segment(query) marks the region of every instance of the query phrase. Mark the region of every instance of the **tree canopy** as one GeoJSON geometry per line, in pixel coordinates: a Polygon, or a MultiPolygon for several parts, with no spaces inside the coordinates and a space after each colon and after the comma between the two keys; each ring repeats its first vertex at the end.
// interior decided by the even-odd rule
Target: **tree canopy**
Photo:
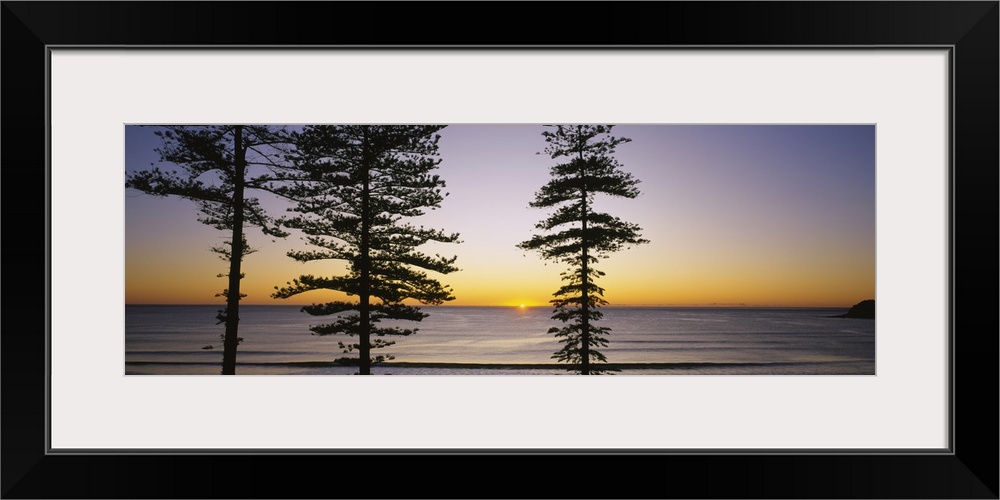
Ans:
{"type": "Polygon", "coordinates": [[[330,276],[301,275],[272,294],[277,298],[287,298],[314,290],[335,290],[357,299],[317,303],[302,308],[313,316],[335,316],[332,321],[309,328],[316,335],[344,334],[358,340],[339,344],[344,353],[357,352],[357,358],[341,358],[345,362],[358,362],[360,374],[371,374],[371,364],[395,358],[391,355],[372,355],[370,350],[390,347],[395,341],[386,339],[414,334],[419,329],[400,326],[395,320],[420,321],[428,315],[406,300],[434,306],[454,299],[451,289],[429,273],[446,274],[459,270],[454,264],[457,258],[425,254],[418,248],[429,242],[458,243],[459,235],[415,225],[410,220],[438,207],[446,196],[444,180],[432,173],[441,161],[437,156],[440,125],[321,125],[308,127],[293,136],[298,148],[291,160],[295,168],[278,191],[294,203],[286,226],[301,230],[312,249],[291,251],[287,255],[300,262],[333,260],[347,263],[346,275],[330,276]]]}
{"type": "Polygon", "coordinates": [[[594,210],[596,194],[627,198],[638,197],[638,180],[623,170],[614,155],[617,146],[626,143],[631,139],[611,136],[613,125],[556,125],[542,132],[547,145],[543,152],[559,162],[550,168],[551,178],[536,194],[529,207],[553,210],[551,214],[534,227],[541,232],[519,244],[520,249],[538,251],[543,259],[565,263],[570,267],[560,275],[566,283],[554,293],[552,318],[563,322],[563,327],[551,327],[547,332],[555,335],[564,346],[551,357],[573,365],[583,374],[596,374],[608,371],[593,364],[607,362],[606,356],[596,348],[608,346],[610,328],[593,325],[604,316],[599,307],[608,303],[604,298],[604,289],[596,285],[595,280],[605,274],[592,266],[600,260],[628,246],[649,243],[641,235],[638,225],[624,221],[610,214],[594,210]]]}
{"type": "Polygon", "coordinates": [[[154,133],[162,139],[162,146],[156,149],[161,162],[172,163],[181,169],[166,171],[156,167],[126,174],[126,186],[154,196],[176,196],[197,202],[200,222],[226,232],[230,238],[221,246],[211,247],[229,266],[228,272],[217,276],[228,278],[228,286],[216,295],[226,298],[226,307],[217,314],[218,323],[224,323],[222,374],[235,374],[239,314],[239,301],[246,295],[240,293],[240,281],[244,276],[241,267],[242,258],[255,251],[249,247],[244,230],[247,225],[257,226],[264,234],[279,237],[287,236],[276,219],[265,212],[256,197],[247,197],[248,192],[255,190],[269,191],[283,166],[280,162],[288,149],[288,135],[283,127],[236,125],[214,126],[164,126],[154,133]]]}

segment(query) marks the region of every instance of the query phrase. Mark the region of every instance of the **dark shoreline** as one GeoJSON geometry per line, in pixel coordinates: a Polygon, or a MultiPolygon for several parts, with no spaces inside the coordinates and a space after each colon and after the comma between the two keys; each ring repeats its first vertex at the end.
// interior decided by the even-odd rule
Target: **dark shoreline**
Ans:
{"type": "MultiPolygon", "coordinates": [[[[577,365],[549,363],[459,363],[426,362],[385,362],[375,366],[386,368],[427,368],[450,369],[503,369],[520,370],[543,369],[578,369],[577,365]]],[[[622,369],[677,369],[694,368],[759,367],[795,366],[816,364],[809,362],[742,363],[686,362],[688,363],[611,363],[598,365],[602,368],[615,370],[622,369]]],[[[290,362],[238,362],[236,366],[282,366],[312,368],[347,368],[351,366],[334,362],[306,361],[290,362]]],[[[125,365],[143,366],[156,365],[218,365],[218,361],[208,362],[186,362],[136,361],[127,361],[125,365]]]]}

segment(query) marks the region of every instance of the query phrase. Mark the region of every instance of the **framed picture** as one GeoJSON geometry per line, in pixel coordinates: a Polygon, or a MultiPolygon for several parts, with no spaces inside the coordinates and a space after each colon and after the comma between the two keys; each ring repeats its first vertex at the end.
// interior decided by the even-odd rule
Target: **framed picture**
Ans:
{"type": "Polygon", "coordinates": [[[41,183],[47,197],[8,196],[8,234],[35,234],[4,247],[46,271],[32,292],[6,297],[9,326],[4,334],[4,497],[56,496],[293,497],[320,491],[323,496],[369,496],[367,480],[345,479],[335,493],[324,490],[329,469],[383,468],[401,478],[373,493],[379,496],[453,496],[460,481],[425,481],[429,471],[411,465],[416,454],[453,475],[495,485],[489,496],[880,497],[884,496],[997,498],[997,442],[996,423],[997,338],[995,313],[975,310],[970,297],[995,288],[996,235],[966,227],[996,228],[998,3],[699,3],[581,4],[570,14],[540,14],[518,4],[406,4],[230,3],[97,4],[8,2],[4,4],[5,140],[25,147],[3,149],[10,184],[41,183]],[[548,123],[610,123],[633,127],[850,126],[875,136],[877,320],[874,365],[852,375],[712,375],[585,378],[536,376],[517,377],[132,376],[123,346],[126,249],[122,192],[128,128],[137,124],[213,124],[222,123],[299,124],[448,124],[467,128],[548,123]],[[441,21],[459,5],[526,33],[548,33],[553,42],[516,43],[499,28],[466,29],[441,21]],[[609,480],[568,485],[555,475],[597,459],[609,480]],[[624,487],[615,478],[645,468],[660,471],[624,487]],[[292,468],[303,475],[296,483],[264,473],[272,467],[292,468]],[[46,321],[25,329],[21,320],[30,312],[46,321]],[[45,245],[29,252],[21,241],[45,245]]]}

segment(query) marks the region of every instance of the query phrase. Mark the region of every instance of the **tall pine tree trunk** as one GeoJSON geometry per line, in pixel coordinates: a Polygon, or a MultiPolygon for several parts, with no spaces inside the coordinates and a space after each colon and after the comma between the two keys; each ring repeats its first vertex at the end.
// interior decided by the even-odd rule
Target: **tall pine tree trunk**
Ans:
{"type": "Polygon", "coordinates": [[[369,177],[370,163],[367,133],[363,131],[363,162],[364,176],[362,189],[361,240],[360,250],[361,266],[361,288],[359,296],[360,329],[359,368],[359,375],[371,375],[370,338],[370,271],[371,266],[370,257],[370,181],[369,177]]]}
{"type": "Polygon", "coordinates": [[[237,349],[239,341],[238,334],[241,270],[241,262],[244,251],[243,242],[245,171],[246,166],[245,155],[246,151],[243,145],[242,126],[236,125],[234,133],[234,177],[233,208],[233,221],[228,290],[227,299],[222,375],[235,375],[237,349]]]}
{"type": "Polygon", "coordinates": [[[586,209],[586,192],[584,189],[584,200],[583,205],[584,214],[582,220],[582,298],[583,300],[582,305],[581,360],[581,375],[589,375],[589,310],[588,267],[588,244],[586,238],[587,224],[586,209]]]}
{"type": "Polygon", "coordinates": [[[583,300],[582,305],[581,344],[581,375],[589,375],[589,319],[588,260],[587,217],[588,213],[587,200],[588,195],[584,173],[585,164],[582,149],[582,143],[579,158],[581,166],[581,231],[582,265],[581,287],[583,300]]]}

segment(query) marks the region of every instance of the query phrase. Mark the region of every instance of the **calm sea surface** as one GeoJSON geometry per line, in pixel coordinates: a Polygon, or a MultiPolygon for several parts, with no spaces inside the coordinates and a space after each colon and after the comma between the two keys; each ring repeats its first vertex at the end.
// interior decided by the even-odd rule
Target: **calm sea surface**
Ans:
{"type": "MultiPolygon", "coordinates": [[[[623,363],[621,375],[707,374],[875,374],[875,320],[830,318],[847,309],[707,308],[602,308],[604,319],[598,324],[612,328],[608,347],[602,349],[610,363],[623,363]]],[[[399,322],[420,329],[415,335],[396,338],[398,344],[372,353],[395,355],[395,361],[373,368],[375,374],[413,375],[422,374],[494,375],[567,374],[550,356],[562,346],[547,330],[561,323],[550,319],[551,308],[467,307],[421,307],[431,315],[419,323],[399,322]]],[[[221,369],[223,325],[217,325],[214,317],[220,306],[125,306],[125,374],[219,374],[221,369]]],[[[312,336],[307,327],[330,319],[309,316],[297,306],[247,306],[241,306],[240,343],[237,358],[237,374],[300,374],[323,375],[355,373],[357,368],[332,364],[333,359],[344,356],[336,343],[350,341],[350,336],[312,336]]]]}

